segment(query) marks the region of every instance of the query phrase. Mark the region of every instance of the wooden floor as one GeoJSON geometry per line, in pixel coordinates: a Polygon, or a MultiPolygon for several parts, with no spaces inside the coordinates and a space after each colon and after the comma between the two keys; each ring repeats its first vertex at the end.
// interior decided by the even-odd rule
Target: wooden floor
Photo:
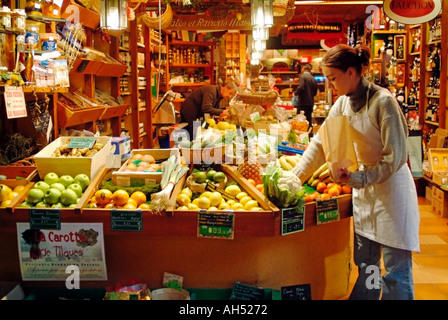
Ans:
{"type": "MultiPolygon", "coordinates": [[[[423,197],[419,197],[419,204],[421,220],[420,223],[420,253],[413,253],[413,270],[415,289],[415,300],[448,300],[448,219],[437,216],[431,210],[431,202],[423,197]]],[[[350,283],[353,285],[357,276],[357,267],[353,264],[350,283]]]]}

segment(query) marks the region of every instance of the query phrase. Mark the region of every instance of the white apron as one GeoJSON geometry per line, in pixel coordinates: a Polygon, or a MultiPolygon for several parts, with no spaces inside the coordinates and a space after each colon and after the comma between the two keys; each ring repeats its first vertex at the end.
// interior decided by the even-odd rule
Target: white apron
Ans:
{"type": "MultiPolygon", "coordinates": [[[[372,185],[365,188],[357,189],[353,188],[352,197],[354,225],[356,233],[369,239],[391,247],[419,252],[419,214],[417,193],[411,172],[406,163],[385,182],[372,185]]],[[[381,151],[383,147],[380,130],[374,126],[368,115],[369,99],[369,90],[367,90],[367,104],[356,114],[351,109],[348,96],[343,103],[343,114],[347,116],[352,126],[354,146],[360,170],[368,166],[376,165],[381,159],[381,151]]],[[[372,98],[373,101],[381,93],[377,92],[372,98]]]]}

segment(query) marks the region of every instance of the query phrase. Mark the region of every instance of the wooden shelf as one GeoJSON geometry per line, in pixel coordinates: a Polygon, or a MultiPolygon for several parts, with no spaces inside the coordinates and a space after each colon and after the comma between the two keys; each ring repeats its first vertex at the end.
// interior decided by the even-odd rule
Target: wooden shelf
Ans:
{"type": "Polygon", "coordinates": [[[211,64],[189,64],[177,63],[173,63],[168,67],[173,68],[183,68],[181,67],[188,68],[207,68],[211,67],[211,64]]]}
{"type": "Polygon", "coordinates": [[[174,86],[181,87],[189,87],[202,86],[210,84],[211,83],[200,82],[202,83],[175,83],[171,84],[174,88],[174,86]]]}
{"type": "Polygon", "coordinates": [[[214,42],[208,41],[196,42],[184,41],[176,40],[172,40],[171,43],[171,45],[176,46],[174,45],[192,46],[214,46],[214,42]]]}

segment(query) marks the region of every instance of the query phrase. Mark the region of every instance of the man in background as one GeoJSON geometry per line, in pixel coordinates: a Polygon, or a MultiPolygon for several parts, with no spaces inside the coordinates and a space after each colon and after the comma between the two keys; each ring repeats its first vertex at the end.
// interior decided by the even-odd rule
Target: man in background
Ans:
{"type": "Polygon", "coordinates": [[[317,82],[314,77],[311,73],[312,68],[311,64],[305,64],[302,68],[302,72],[299,77],[299,83],[294,93],[296,97],[296,102],[294,105],[297,110],[297,115],[303,110],[307,119],[310,129],[312,122],[312,113],[314,105],[314,98],[317,93],[317,82]]]}

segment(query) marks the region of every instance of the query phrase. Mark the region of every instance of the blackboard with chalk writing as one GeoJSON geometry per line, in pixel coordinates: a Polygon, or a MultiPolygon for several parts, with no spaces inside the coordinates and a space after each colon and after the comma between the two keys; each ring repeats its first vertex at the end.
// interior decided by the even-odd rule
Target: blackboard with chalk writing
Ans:
{"type": "Polygon", "coordinates": [[[309,284],[302,284],[300,285],[294,285],[281,287],[281,292],[282,300],[312,300],[311,297],[311,285],[309,284]]]}
{"type": "Polygon", "coordinates": [[[230,300],[262,300],[264,297],[264,289],[253,285],[250,285],[239,282],[235,282],[234,285],[230,298],[230,300]]]}

